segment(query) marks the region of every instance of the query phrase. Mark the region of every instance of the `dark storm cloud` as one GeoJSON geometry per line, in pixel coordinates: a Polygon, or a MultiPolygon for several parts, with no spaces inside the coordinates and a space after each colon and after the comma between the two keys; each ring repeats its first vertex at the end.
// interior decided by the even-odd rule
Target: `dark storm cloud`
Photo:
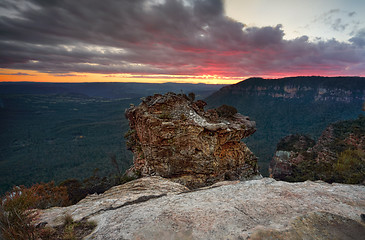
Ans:
{"type": "Polygon", "coordinates": [[[355,45],[359,47],[365,47],[365,28],[358,31],[358,32],[355,36],[349,39],[349,41],[353,43],[355,45]]]}
{"type": "MultiPolygon", "coordinates": [[[[329,70],[344,74],[351,69],[350,64],[357,64],[357,68],[364,65],[365,55],[360,35],[353,36],[352,45],[334,41],[311,43],[306,36],[292,40],[283,40],[284,33],[280,24],[274,27],[250,28],[225,16],[222,0],[162,0],[150,1],[136,0],[132,1],[104,0],[57,0],[52,1],[42,0],[4,0],[0,5],[0,68],[28,69],[57,74],[66,74],[70,72],[84,72],[110,74],[124,73],[141,74],[182,74],[187,75],[210,74],[219,74],[229,76],[256,75],[264,75],[282,72],[296,72],[307,69],[309,74],[311,68],[324,73],[329,70]]],[[[357,69],[352,75],[361,74],[357,69]]],[[[341,28],[341,22],[337,26],[341,28]]]]}
{"type": "Polygon", "coordinates": [[[33,76],[33,75],[25,73],[19,72],[18,73],[14,73],[10,74],[6,73],[0,73],[0,75],[8,75],[23,76],[33,76]]]}

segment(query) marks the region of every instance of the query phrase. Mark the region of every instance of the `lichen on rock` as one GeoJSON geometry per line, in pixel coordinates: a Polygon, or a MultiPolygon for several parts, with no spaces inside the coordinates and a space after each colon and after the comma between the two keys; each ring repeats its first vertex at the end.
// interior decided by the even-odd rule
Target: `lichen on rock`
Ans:
{"type": "Polygon", "coordinates": [[[219,116],[216,110],[212,109],[205,111],[204,107],[206,103],[200,100],[194,102],[184,94],[168,93],[164,95],[158,94],[144,98],[139,106],[132,106],[126,110],[126,116],[129,121],[130,129],[127,135],[127,143],[129,148],[134,154],[134,166],[127,172],[143,176],[157,175],[167,178],[191,188],[206,186],[222,180],[229,180],[246,179],[258,175],[257,160],[255,156],[241,140],[241,139],[249,136],[255,132],[255,122],[249,120],[249,118],[237,113],[231,115],[219,116]]]}

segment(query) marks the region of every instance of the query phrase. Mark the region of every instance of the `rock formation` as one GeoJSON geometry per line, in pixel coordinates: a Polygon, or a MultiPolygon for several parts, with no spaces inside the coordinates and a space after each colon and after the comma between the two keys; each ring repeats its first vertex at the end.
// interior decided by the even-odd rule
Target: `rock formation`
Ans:
{"type": "Polygon", "coordinates": [[[297,181],[309,179],[313,180],[320,179],[330,182],[361,183],[365,183],[365,117],[361,116],[357,119],[338,122],[330,125],[325,129],[316,144],[313,139],[300,135],[291,135],[284,138],[278,143],[276,152],[270,164],[270,175],[276,179],[292,181],[297,181]]]}
{"type": "Polygon", "coordinates": [[[276,179],[286,179],[289,175],[289,177],[293,175],[293,166],[297,165],[304,161],[307,153],[307,150],[311,148],[315,145],[315,141],[304,135],[294,134],[296,135],[290,135],[285,137],[277,144],[277,148],[274,156],[270,164],[270,170],[269,168],[270,177],[274,177],[276,179]]]}
{"type": "Polygon", "coordinates": [[[365,225],[360,216],[365,212],[365,186],[359,185],[332,184],[308,181],[299,183],[289,183],[266,178],[260,180],[219,182],[211,186],[196,190],[190,191],[184,186],[159,177],[147,177],[133,181],[121,186],[117,186],[100,195],[90,195],[75,205],[62,208],[53,208],[41,211],[36,223],[54,226],[62,224],[62,219],[68,214],[76,220],[89,220],[97,222],[97,226],[87,239],[224,239],[362,239],[365,234],[365,225]]]}
{"type": "Polygon", "coordinates": [[[255,132],[255,122],[249,120],[249,118],[235,112],[227,106],[218,109],[204,110],[206,103],[200,100],[194,102],[192,96],[188,97],[183,94],[168,93],[164,95],[157,94],[144,98],[139,106],[132,106],[126,110],[126,116],[129,120],[130,130],[126,135],[128,139],[127,144],[134,154],[134,165],[128,172],[143,176],[149,176],[158,175],[192,188],[210,185],[218,181],[229,180],[246,179],[258,175],[257,159],[245,144],[241,142],[242,138],[247,137],[255,132]]]}
{"type": "Polygon", "coordinates": [[[336,121],[344,119],[356,118],[361,112],[365,98],[365,78],[353,77],[314,77],[293,77],[278,79],[272,79],[250,78],[236,84],[230,85],[222,88],[205,99],[209,106],[218,106],[224,103],[231,105],[237,108],[238,112],[244,113],[254,119],[259,127],[257,132],[244,141],[259,159],[260,173],[269,177],[268,166],[276,150],[275,147],[282,137],[295,133],[305,133],[317,139],[325,127],[336,121]]]}

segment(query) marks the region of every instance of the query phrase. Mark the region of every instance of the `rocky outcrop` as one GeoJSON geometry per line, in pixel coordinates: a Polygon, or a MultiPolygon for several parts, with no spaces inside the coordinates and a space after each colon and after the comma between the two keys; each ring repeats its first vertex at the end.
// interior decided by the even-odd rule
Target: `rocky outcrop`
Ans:
{"type": "Polygon", "coordinates": [[[285,137],[277,144],[277,148],[274,156],[271,162],[270,161],[270,166],[269,170],[270,176],[276,179],[285,179],[293,175],[293,166],[299,164],[304,161],[307,155],[307,150],[315,145],[315,141],[304,135],[294,134],[296,135],[290,135],[285,137]]]}
{"type": "Polygon", "coordinates": [[[63,208],[53,208],[41,211],[37,221],[52,226],[61,224],[59,220],[67,214],[71,215],[75,220],[89,220],[97,222],[97,228],[85,239],[207,239],[362,239],[365,233],[365,228],[360,216],[365,212],[365,187],[360,185],[330,184],[322,182],[313,182],[289,183],[266,178],[260,180],[219,182],[209,187],[192,191],[187,191],[186,187],[159,177],[149,177],[136,180],[121,186],[114,187],[103,194],[90,196],[75,205],[63,208]]]}
{"type": "Polygon", "coordinates": [[[247,79],[239,83],[227,86],[221,89],[205,99],[209,106],[218,106],[224,103],[234,106],[240,112],[255,120],[259,130],[252,136],[244,141],[259,159],[260,173],[269,177],[268,166],[276,150],[276,145],[282,137],[295,133],[305,133],[317,139],[325,127],[336,121],[352,118],[356,118],[361,112],[365,98],[365,78],[351,77],[314,77],[293,77],[278,79],[267,79],[255,78],[247,79]]]}
{"type": "Polygon", "coordinates": [[[126,116],[129,120],[130,130],[126,135],[128,139],[127,144],[134,154],[134,165],[128,172],[143,176],[150,176],[157,175],[167,178],[191,188],[195,188],[210,185],[218,181],[227,180],[245,179],[258,175],[257,159],[245,144],[241,142],[241,139],[249,136],[255,132],[255,123],[248,118],[232,111],[229,107],[216,110],[212,109],[207,111],[203,110],[206,103],[200,100],[194,102],[192,96],[188,97],[183,94],[168,93],[164,95],[157,94],[144,98],[139,106],[132,106],[126,110],[126,116]]]}
{"type": "Polygon", "coordinates": [[[291,135],[284,138],[278,143],[276,152],[270,164],[269,172],[275,179],[291,181],[298,181],[310,179],[313,180],[319,179],[331,182],[360,183],[365,183],[365,117],[361,116],[357,119],[338,122],[330,125],[325,129],[316,143],[311,139],[305,136],[299,135],[291,135]]]}
{"type": "Polygon", "coordinates": [[[76,204],[68,207],[55,207],[51,209],[43,210],[39,210],[40,216],[35,220],[39,223],[47,223],[48,226],[55,227],[62,225],[64,221],[64,217],[68,215],[72,216],[73,220],[78,221],[87,220],[94,216],[97,216],[105,212],[115,210],[129,205],[133,205],[147,201],[151,199],[158,198],[165,196],[189,191],[189,189],[182,185],[167,180],[160,177],[150,177],[148,178],[143,178],[121,185],[113,187],[100,195],[96,194],[90,195],[80,201],[76,204]]]}

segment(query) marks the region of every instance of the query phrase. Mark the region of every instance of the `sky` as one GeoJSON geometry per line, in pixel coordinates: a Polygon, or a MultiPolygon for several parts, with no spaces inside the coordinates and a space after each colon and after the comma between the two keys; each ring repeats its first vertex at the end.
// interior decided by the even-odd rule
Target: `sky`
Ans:
{"type": "Polygon", "coordinates": [[[278,78],[292,76],[365,76],[365,5],[365,1],[358,0],[197,0],[13,0],[0,0],[0,81],[88,82],[191,82],[232,84],[250,77],[278,78]]]}

